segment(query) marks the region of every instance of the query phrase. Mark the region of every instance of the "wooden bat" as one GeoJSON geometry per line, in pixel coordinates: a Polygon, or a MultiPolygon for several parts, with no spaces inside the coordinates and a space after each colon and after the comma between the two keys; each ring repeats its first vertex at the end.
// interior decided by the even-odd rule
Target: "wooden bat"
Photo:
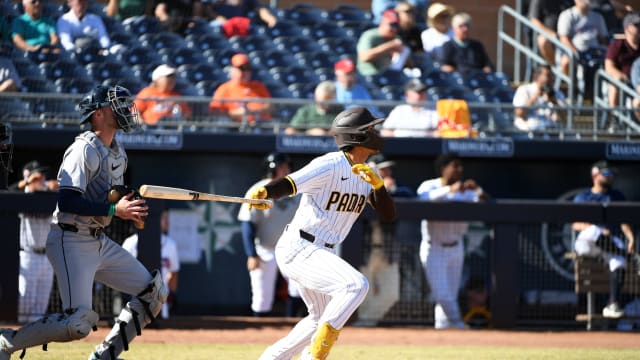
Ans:
{"type": "Polygon", "coordinates": [[[254,199],[213,194],[194,191],[186,189],[153,185],[143,185],[139,188],[139,192],[143,197],[152,198],[174,200],[199,200],[214,201],[238,203],[245,203],[255,205],[265,205],[273,206],[273,200],[269,199],[254,199]]]}

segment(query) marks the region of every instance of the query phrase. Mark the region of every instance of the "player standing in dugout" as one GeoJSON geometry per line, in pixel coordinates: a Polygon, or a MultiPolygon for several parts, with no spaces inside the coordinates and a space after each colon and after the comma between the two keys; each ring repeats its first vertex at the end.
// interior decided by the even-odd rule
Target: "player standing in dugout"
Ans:
{"type": "MultiPolygon", "coordinates": [[[[357,107],[340,112],[334,119],[331,130],[340,151],[328,153],[313,160],[304,167],[280,180],[276,180],[256,189],[249,197],[256,199],[276,199],[301,193],[302,197],[299,208],[277,243],[275,252],[277,262],[283,274],[298,283],[301,296],[310,314],[296,324],[288,335],[265,350],[260,359],[289,359],[303,350],[300,360],[315,359],[326,359],[342,328],[364,299],[370,286],[366,277],[337,255],[335,247],[343,241],[367,203],[375,209],[381,222],[394,222],[396,215],[394,202],[385,189],[383,181],[377,173],[364,162],[372,155],[379,153],[384,143],[374,126],[383,123],[384,118],[376,118],[365,108],[357,107]]],[[[269,205],[252,205],[259,209],[266,209],[269,205]]]]}
{"type": "Polygon", "coordinates": [[[115,325],[103,342],[89,355],[89,359],[115,360],[123,350],[128,350],[130,342],[157,316],[166,300],[168,293],[158,269],[151,273],[134,257],[104,234],[104,227],[108,226],[113,216],[141,223],[149,210],[143,199],[133,199],[134,192],[123,191],[113,199],[110,189],[114,186],[122,186],[124,173],[127,167],[127,157],[123,147],[114,139],[118,129],[129,133],[140,123],[139,114],[129,91],[121,86],[97,86],[81,100],[79,107],[81,114],[81,123],[89,122],[92,129],[77,136],[74,142],[65,152],[57,178],[60,190],[57,204],[46,245],[46,253],[54,269],[62,302],[63,313],[51,314],[17,329],[0,329],[0,360],[8,360],[14,352],[51,342],[68,342],[86,337],[92,329],[97,330],[98,314],[92,310],[92,292],[94,279],[116,290],[133,295],[118,317],[115,325]]]}

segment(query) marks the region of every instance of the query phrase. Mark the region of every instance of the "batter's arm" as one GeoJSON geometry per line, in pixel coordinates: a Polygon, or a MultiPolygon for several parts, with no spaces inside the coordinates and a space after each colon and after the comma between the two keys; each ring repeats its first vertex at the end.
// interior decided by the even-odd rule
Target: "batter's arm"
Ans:
{"type": "Polygon", "coordinates": [[[277,199],[287,196],[294,196],[297,192],[296,187],[294,181],[290,177],[286,176],[286,177],[280,179],[274,180],[265,185],[264,188],[266,189],[268,198],[277,199]]]}
{"type": "Polygon", "coordinates": [[[379,217],[380,222],[386,223],[390,223],[395,222],[396,218],[396,210],[394,201],[386,190],[384,186],[380,188],[371,192],[369,199],[370,203],[375,210],[379,217]]]}

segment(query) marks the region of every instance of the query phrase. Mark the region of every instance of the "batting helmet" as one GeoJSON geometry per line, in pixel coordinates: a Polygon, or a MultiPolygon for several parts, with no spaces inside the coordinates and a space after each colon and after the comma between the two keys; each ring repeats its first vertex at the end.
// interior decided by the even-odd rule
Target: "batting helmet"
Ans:
{"type": "Polygon", "coordinates": [[[376,150],[381,150],[384,145],[384,141],[379,135],[374,126],[383,122],[385,118],[375,118],[368,109],[361,107],[355,107],[340,112],[335,118],[332,124],[331,130],[336,143],[341,150],[354,146],[361,146],[376,150]]]}
{"type": "Polygon", "coordinates": [[[118,85],[114,86],[107,86],[99,85],[83,97],[78,106],[81,113],[81,124],[90,120],[92,114],[97,110],[106,106],[110,106],[116,118],[117,122],[119,128],[128,133],[135,129],[140,122],[140,118],[138,110],[135,104],[132,100],[132,96],[128,89],[118,85]]]}
{"type": "Polygon", "coordinates": [[[290,157],[286,154],[277,152],[274,152],[267,155],[265,159],[265,166],[267,173],[269,177],[273,177],[275,174],[275,170],[277,166],[283,163],[287,163],[287,164],[291,165],[290,157]]]}

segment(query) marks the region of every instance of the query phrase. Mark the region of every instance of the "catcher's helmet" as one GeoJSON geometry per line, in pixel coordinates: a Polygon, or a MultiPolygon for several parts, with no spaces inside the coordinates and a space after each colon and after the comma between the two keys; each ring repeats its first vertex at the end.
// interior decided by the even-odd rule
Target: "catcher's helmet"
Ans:
{"type": "Polygon", "coordinates": [[[92,114],[97,110],[106,106],[110,106],[117,120],[118,127],[125,132],[130,132],[135,129],[140,122],[140,117],[136,106],[128,89],[118,85],[114,86],[107,86],[99,85],[83,97],[78,106],[81,113],[81,124],[90,120],[92,114]]]}
{"type": "Polygon", "coordinates": [[[379,135],[374,126],[383,122],[385,118],[375,118],[368,109],[361,107],[356,107],[340,112],[335,118],[332,124],[331,131],[334,137],[336,143],[341,150],[352,146],[361,146],[376,150],[381,150],[384,145],[384,141],[379,135]]]}
{"type": "Polygon", "coordinates": [[[286,154],[277,152],[274,152],[267,155],[265,159],[265,166],[267,173],[269,177],[273,177],[275,174],[275,170],[277,166],[283,163],[287,163],[287,164],[291,165],[290,157],[286,154]]]}

